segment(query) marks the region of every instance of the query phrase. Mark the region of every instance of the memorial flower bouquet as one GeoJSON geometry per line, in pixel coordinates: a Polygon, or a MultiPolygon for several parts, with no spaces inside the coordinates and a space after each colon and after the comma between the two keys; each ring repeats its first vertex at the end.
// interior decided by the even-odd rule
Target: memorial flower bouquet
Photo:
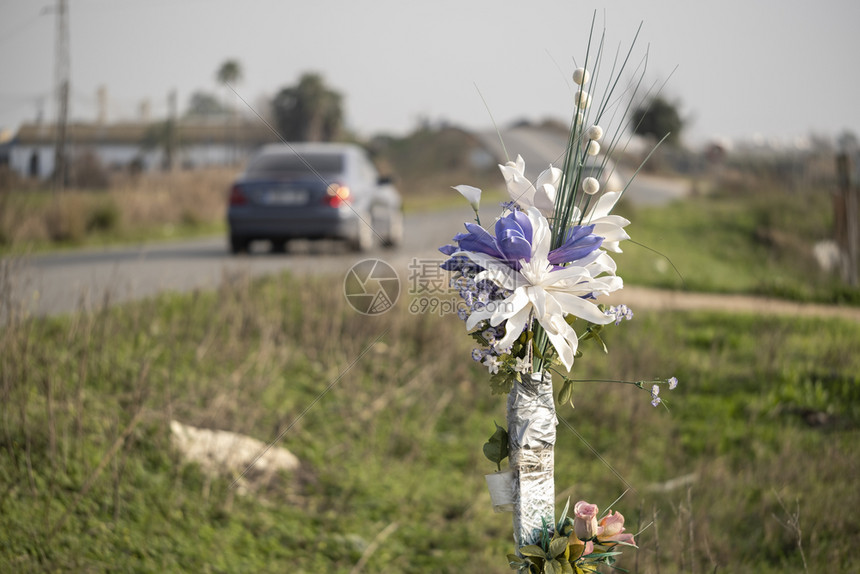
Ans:
{"type": "MultiPolygon", "coordinates": [[[[560,168],[551,165],[533,181],[527,178],[522,156],[499,166],[510,198],[492,225],[482,226],[480,215],[481,190],[464,184],[454,188],[470,202],[476,219],[439,250],[449,257],[441,266],[451,272],[451,282],[465,302],[459,314],[477,345],[471,357],[489,370],[492,392],[508,395],[507,429],[499,426],[483,451],[501,469],[501,460],[509,458],[512,500],[495,507],[514,510],[514,540],[517,553],[509,556],[510,567],[526,572],[554,572],[589,571],[598,562],[613,562],[619,545],[634,545],[633,536],[623,532],[623,516],[616,512],[589,523],[589,531],[576,527],[593,505],[577,503],[573,519],[567,516],[567,507],[557,524],[554,519],[553,449],[557,421],[551,374],[559,374],[563,380],[558,396],[559,404],[572,402],[573,379],[569,376],[576,360],[582,355],[581,343],[592,340],[605,352],[602,329],[632,318],[632,311],[624,305],[606,307],[599,299],[624,287],[611,254],[621,252],[621,243],[630,238],[624,228],[631,222],[611,212],[626,189],[601,189],[602,172],[609,169],[608,156],[618,143],[626,121],[618,122],[615,135],[608,138],[602,125],[605,120],[611,124],[621,98],[613,96],[630,52],[619,67],[615,63],[604,94],[598,99],[587,89],[592,75],[587,66],[574,70],[574,112],[560,168]]],[[[675,379],[650,381],[652,405],[661,404],[660,384],[676,385],[675,379]]],[[[597,78],[604,46],[601,38],[594,61],[597,78]]],[[[645,390],[643,380],[630,383],[645,390]]]]}

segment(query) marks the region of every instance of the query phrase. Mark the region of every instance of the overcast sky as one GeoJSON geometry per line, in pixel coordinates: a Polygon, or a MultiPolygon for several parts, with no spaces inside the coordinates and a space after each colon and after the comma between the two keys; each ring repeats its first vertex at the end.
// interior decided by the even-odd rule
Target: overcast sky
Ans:
{"type": "MultiPolygon", "coordinates": [[[[149,99],[154,117],[166,115],[168,92],[177,90],[181,112],[194,90],[205,90],[227,97],[215,81],[215,71],[225,59],[238,59],[245,73],[238,92],[255,107],[283,87],[295,84],[302,72],[318,71],[332,88],[343,94],[348,125],[362,135],[408,132],[423,118],[482,130],[492,125],[488,110],[500,125],[519,119],[569,118],[572,98],[568,80],[574,58],[583,59],[593,11],[598,9],[598,29],[605,28],[610,51],[631,41],[640,21],[643,25],[635,54],[650,50],[647,81],[662,82],[677,68],[662,93],[679,102],[688,121],[687,140],[696,143],[712,137],[747,138],[758,135],[786,138],[811,134],[835,135],[847,129],[860,134],[860,3],[856,0],[662,0],[649,3],[637,0],[599,2],[522,0],[435,0],[431,2],[332,0],[68,0],[70,15],[72,119],[89,121],[96,117],[96,90],[103,85],[108,89],[108,120],[134,119],[141,101],[149,99]]],[[[0,0],[0,127],[13,128],[34,119],[41,104],[46,119],[55,118],[54,87],[55,0],[0,0]]]]}

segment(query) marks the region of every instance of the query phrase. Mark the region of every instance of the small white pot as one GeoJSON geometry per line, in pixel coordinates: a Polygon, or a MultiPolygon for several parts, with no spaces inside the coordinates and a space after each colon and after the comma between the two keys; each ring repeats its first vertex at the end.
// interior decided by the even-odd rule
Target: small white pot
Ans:
{"type": "Polygon", "coordinates": [[[506,512],[513,512],[514,506],[514,470],[507,469],[496,473],[484,475],[489,489],[495,513],[506,512]]]}

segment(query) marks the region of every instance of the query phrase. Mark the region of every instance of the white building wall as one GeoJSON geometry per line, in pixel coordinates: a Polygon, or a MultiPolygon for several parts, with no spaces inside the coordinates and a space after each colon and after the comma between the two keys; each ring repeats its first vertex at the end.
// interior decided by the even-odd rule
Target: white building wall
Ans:
{"type": "Polygon", "coordinates": [[[46,179],[50,177],[54,169],[54,145],[20,145],[16,144],[11,147],[10,154],[10,168],[15,172],[23,177],[31,177],[30,169],[33,155],[35,154],[38,159],[38,173],[34,175],[39,179],[46,179]]]}
{"type": "MultiPolygon", "coordinates": [[[[164,156],[163,149],[145,150],[136,144],[77,145],[71,142],[67,147],[67,155],[71,161],[87,152],[95,154],[104,168],[109,170],[126,169],[137,159],[142,160],[142,170],[149,171],[161,169],[164,156]]],[[[230,165],[246,160],[252,150],[239,146],[235,148],[230,144],[217,143],[181,145],[176,152],[175,166],[193,168],[230,165]]],[[[23,177],[31,177],[30,169],[32,157],[34,153],[38,156],[38,179],[49,179],[54,172],[54,144],[12,144],[10,151],[10,168],[23,177]]]]}

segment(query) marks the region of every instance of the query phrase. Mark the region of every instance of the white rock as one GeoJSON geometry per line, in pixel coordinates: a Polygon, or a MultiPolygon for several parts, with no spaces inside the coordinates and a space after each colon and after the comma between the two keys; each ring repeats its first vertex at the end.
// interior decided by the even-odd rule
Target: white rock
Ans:
{"type": "Polygon", "coordinates": [[[300,462],[296,456],[282,447],[271,446],[251,437],[228,431],[205,429],[194,427],[174,420],[170,422],[171,434],[171,443],[182,455],[186,461],[199,464],[203,472],[210,475],[223,475],[237,477],[245,472],[243,485],[248,486],[249,482],[267,482],[279,471],[292,471],[299,468],[300,462]]]}

